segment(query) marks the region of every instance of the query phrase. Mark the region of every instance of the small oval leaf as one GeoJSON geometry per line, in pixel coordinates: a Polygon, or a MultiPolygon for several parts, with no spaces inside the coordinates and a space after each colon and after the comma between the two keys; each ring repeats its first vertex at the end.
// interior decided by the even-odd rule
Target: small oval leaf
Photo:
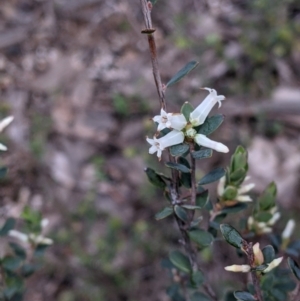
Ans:
{"type": "Polygon", "coordinates": [[[193,152],[192,155],[194,159],[202,159],[211,157],[213,152],[212,149],[201,149],[201,150],[193,152]]]}
{"type": "Polygon", "coordinates": [[[197,194],[196,201],[196,205],[202,208],[205,206],[209,199],[209,194],[208,190],[204,190],[206,191],[201,192],[203,193],[197,194]]]}
{"type": "Polygon", "coordinates": [[[166,87],[169,87],[181,80],[184,77],[191,71],[195,68],[196,68],[199,63],[200,62],[194,61],[192,61],[188,63],[173,76],[166,85],[166,87]]]}
{"type": "Polygon", "coordinates": [[[164,181],[162,176],[161,176],[152,169],[150,168],[145,168],[144,172],[145,171],[147,176],[149,180],[153,185],[158,187],[161,188],[165,188],[166,186],[166,185],[165,181],[164,181]]]}
{"type": "Polygon", "coordinates": [[[188,273],[189,273],[192,271],[190,262],[188,258],[185,255],[178,251],[172,251],[169,256],[170,261],[174,264],[173,265],[183,272],[188,273]]]}
{"type": "Polygon", "coordinates": [[[181,112],[184,116],[187,122],[189,122],[190,114],[194,109],[194,108],[189,102],[185,102],[182,106],[181,108],[181,112]]]}
{"type": "Polygon", "coordinates": [[[202,247],[206,247],[210,245],[211,244],[213,240],[213,236],[208,232],[202,229],[196,229],[188,232],[188,234],[191,240],[195,242],[198,246],[202,247]]]}
{"type": "Polygon", "coordinates": [[[7,167],[0,167],[0,179],[4,178],[6,176],[8,169],[7,167]]]}
{"type": "Polygon", "coordinates": [[[225,115],[213,115],[215,116],[208,117],[205,121],[201,126],[198,131],[198,133],[207,136],[214,132],[223,122],[225,117],[223,116],[225,115]]]}
{"type": "Polygon", "coordinates": [[[300,268],[296,262],[292,259],[289,257],[288,259],[288,263],[291,270],[297,279],[300,281],[300,268]]]}
{"type": "Polygon", "coordinates": [[[237,248],[241,249],[243,244],[244,239],[242,237],[236,229],[231,226],[227,224],[222,224],[220,225],[220,229],[221,231],[223,236],[228,243],[237,248]]]}
{"type": "Polygon", "coordinates": [[[262,251],[264,259],[264,264],[268,264],[274,260],[275,258],[275,251],[273,247],[274,246],[268,245],[266,246],[262,249],[262,251]]]}
{"type": "Polygon", "coordinates": [[[244,291],[236,291],[235,290],[234,295],[237,300],[246,301],[255,301],[257,300],[253,295],[248,292],[244,291]]]}
{"type": "Polygon", "coordinates": [[[8,232],[14,228],[15,224],[15,219],[13,218],[8,218],[3,226],[0,231],[0,236],[4,236],[8,234],[8,232]]]}
{"type": "Polygon", "coordinates": [[[218,180],[224,176],[226,172],[224,168],[217,168],[215,169],[204,176],[198,183],[198,185],[203,185],[208,184],[214,182],[218,180]]]}
{"type": "Polygon", "coordinates": [[[189,210],[193,210],[202,209],[200,206],[190,205],[183,205],[180,207],[182,207],[189,210]]]}
{"type": "Polygon", "coordinates": [[[189,150],[189,145],[187,144],[181,143],[183,144],[174,145],[170,147],[170,152],[172,156],[178,156],[185,155],[189,150]]]}
{"type": "Polygon", "coordinates": [[[184,165],[182,164],[172,162],[168,162],[164,164],[166,165],[166,166],[184,173],[190,173],[190,169],[184,165]]]}
{"type": "Polygon", "coordinates": [[[177,205],[175,205],[174,208],[175,213],[179,219],[180,219],[185,222],[189,221],[188,220],[188,216],[186,211],[181,207],[177,205]]]}
{"type": "Polygon", "coordinates": [[[165,218],[173,213],[173,209],[171,207],[167,207],[165,208],[156,214],[155,217],[156,220],[160,220],[165,218]]]}

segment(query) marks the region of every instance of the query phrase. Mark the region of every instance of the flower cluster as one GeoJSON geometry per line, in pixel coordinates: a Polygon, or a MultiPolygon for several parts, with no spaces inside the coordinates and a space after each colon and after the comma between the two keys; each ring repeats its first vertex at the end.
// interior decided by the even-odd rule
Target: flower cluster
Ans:
{"type": "MultiPolygon", "coordinates": [[[[251,267],[253,268],[261,266],[264,262],[264,256],[260,248],[259,243],[257,243],[253,246],[254,260],[255,267],[251,267]]],[[[225,270],[233,272],[241,272],[246,273],[250,271],[251,269],[250,265],[230,265],[232,266],[227,266],[226,265],[225,270]]],[[[281,262],[283,259],[283,257],[279,257],[266,264],[266,268],[262,270],[263,273],[267,273],[278,266],[281,262]]]]}
{"type": "Polygon", "coordinates": [[[224,144],[211,140],[202,134],[198,134],[195,128],[196,127],[203,124],[209,113],[217,102],[221,107],[221,101],[226,98],[222,95],[217,95],[216,90],[208,88],[203,88],[209,92],[209,94],[198,107],[191,112],[188,121],[182,113],[168,113],[161,109],[160,115],[155,116],[152,120],[158,124],[157,131],[159,132],[166,128],[173,130],[164,136],[159,138],[155,135],[152,139],[146,138],[147,141],[151,146],[148,153],[152,154],[157,153],[158,158],[161,158],[162,151],[168,147],[182,143],[185,139],[192,139],[200,146],[208,147],[217,151],[226,153],[230,150],[224,144]]]}
{"type": "MultiPolygon", "coordinates": [[[[10,116],[5,118],[0,122],[0,134],[4,129],[4,128],[8,126],[13,120],[13,118],[14,117],[10,116]]],[[[4,145],[0,143],[0,150],[2,151],[6,151],[7,149],[8,148],[4,145]]]]}
{"type": "MultiPolygon", "coordinates": [[[[252,202],[252,199],[247,193],[256,186],[254,183],[250,183],[245,185],[243,185],[237,188],[232,186],[227,186],[226,188],[226,176],[225,176],[220,179],[217,189],[217,191],[219,198],[220,199],[225,201],[242,202],[252,202]],[[229,198],[227,197],[230,196],[229,198]]],[[[247,177],[246,176],[245,181],[249,179],[251,177],[247,177]]]]}
{"type": "Polygon", "coordinates": [[[277,210],[277,207],[275,206],[269,211],[272,215],[272,216],[269,220],[264,222],[255,220],[255,216],[250,216],[248,219],[248,229],[253,231],[258,234],[262,234],[271,233],[272,231],[272,226],[280,219],[281,215],[277,210]]]}

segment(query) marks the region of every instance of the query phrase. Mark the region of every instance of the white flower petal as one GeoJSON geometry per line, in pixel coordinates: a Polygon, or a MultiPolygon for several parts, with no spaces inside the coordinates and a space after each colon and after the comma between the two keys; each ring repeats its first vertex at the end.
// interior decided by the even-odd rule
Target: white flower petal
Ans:
{"type": "Polygon", "coordinates": [[[221,101],[225,99],[226,98],[222,95],[218,96],[216,90],[208,88],[204,88],[209,92],[209,94],[202,102],[190,115],[190,121],[193,126],[197,126],[203,124],[206,118],[214,106],[218,101],[219,105],[220,108],[221,104],[221,101]]]}
{"type": "Polygon", "coordinates": [[[195,141],[198,145],[203,146],[216,150],[216,151],[225,153],[229,152],[229,151],[228,147],[223,144],[212,140],[206,137],[205,135],[201,134],[197,134],[195,137],[195,141]]]}
{"type": "Polygon", "coordinates": [[[233,265],[229,266],[226,266],[224,269],[228,271],[235,272],[243,272],[245,273],[250,271],[251,267],[248,265],[233,265]]]}
{"type": "Polygon", "coordinates": [[[275,268],[282,262],[283,258],[284,257],[280,257],[278,258],[273,260],[263,272],[264,273],[270,272],[271,270],[275,268]]]}
{"type": "Polygon", "coordinates": [[[183,142],[184,140],[184,136],[183,132],[175,130],[173,130],[166,135],[156,140],[160,141],[159,142],[161,146],[161,149],[165,149],[166,147],[170,147],[170,146],[179,144],[183,142]]]}
{"type": "Polygon", "coordinates": [[[219,181],[217,188],[217,192],[219,196],[222,196],[224,192],[225,188],[226,176],[223,176],[219,181]]]}
{"type": "Polygon", "coordinates": [[[176,130],[180,131],[181,130],[186,126],[187,122],[183,114],[172,114],[172,116],[170,118],[171,127],[176,130]]]}
{"type": "Polygon", "coordinates": [[[255,184],[253,183],[249,183],[251,184],[244,185],[238,189],[238,194],[243,194],[248,192],[255,187],[255,184]]]}
{"type": "Polygon", "coordinates": [[[8,148],[4,145],[0,143],[0,150],[2,151],[6,151],[7,149],[8,148]]]}
{"type": "Polygon", "coordinates": [[[281,215],[279,212],[276,212],[273,216],[267,223],[269,226],[273,226],[279,219],[281,215]]]}
{"type": "Polygon", "coordinates": [[[172,116],[172,113],[166,113],[162,108],[160,114],[161,115],[158,115],[154,116],[152,120],[158,123],[158,127],[157,130],[160,131],[164,129],[164,128],[168,128],[171,127],[171,123],[170,120],[172,116]]]}
{"type": "Polygon", "coordinates": [[[19,231],[15,230],[10,230],[8,233],[9,236],[16,238],[23,242],[27,242],[28,240],[28,235],[19,231]]]}
{"type": "Polygon", "coordinates": [[[286,239],[290,238],[294,230],[295,226],[295,221],[292,219],[290,219],[287,224],[283,232],[282,233],[282,239],[286,239]]]}
{"type": "Polygon", "coordinates": [[[12,116],[11,116],[4,118],[0,123],[0,132],[2,132],[4,128],[8,126],[13,120],[15,118],[12,116]]]}
{"type": "Polygon", "coordinates": [[[236,199],[237,201],[242,202],[251,202],[253,201],[250,196],[246,195],[238,195],[236,199]]]}

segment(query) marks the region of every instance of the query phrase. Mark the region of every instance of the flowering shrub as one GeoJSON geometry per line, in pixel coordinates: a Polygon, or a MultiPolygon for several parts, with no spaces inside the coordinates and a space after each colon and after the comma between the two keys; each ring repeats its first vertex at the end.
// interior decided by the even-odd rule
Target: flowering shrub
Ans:
{"type": "MultiPolygon", "coordinates": [[[[32,275],[35,271],[39,269],[40,264],[39,262],[47,247],[52,244],[52,240],[42,235],[43,230],[48,223],[48,220],[42,218],[41,214],[32,210],[28,207],[25,207],[22,213],[22,218],[18,222],[22,224],[22,232],[14,229],[16,224],[16,220],[8,216],[0,228],[1,245],[0,264],[0,300],[7,301],[18,301],[23,299],[23,295],[25,291],[25,279],[32,275]]],[[[13,121],[13,117],[7,117],[0,122],[0,132],[13,121]]],[[[7,171],[7,167],[0,167],[0,180],[5,177],[7,171]]],[[[0,143],[0,151],[6,151],[7,147],[0,143]]]]}
{"type": "Polygon", "coordinates": [[[173,283],[167,291],[170,298],[175,301],[182,300],[241,300],[245,301],[256,300],[262,301],[272,300],[276,301],[296,300],[300,285],[295,282],[300,280],[300,268],[292,257],[297,258],[300,254],[300,241],[290,241],[295,224],[294,220],[290,220],[281,235],[274,234],[274,226],[281,216],[276,203],[276,184],[272,182],[258,198],[248,195],[254,187],[253,183],[244,184],[248,179],[248,153],[244,147],[238,146],[231,158],[230,165],[226,168],[216,168],[200,179],[196,179],[196,160],[210,158],[214,150],[225,153],[229,151],[228,147],[207,137],[216,130],[225,119],[222,115],[209,116],[211,109],[218,103],[220,108],[225,97],[216,93],[215,89],[204,88],[210,94],[194,109],[187,101],[183,104],[180,113],[167,113],[165,90],[183,78],[199,64],[194,61],[190,62],[175,74],[166,85],[162,85],[159,72],[151,16],[152,6],[156,1],[141,0],[146,28],[141,32],[147,34],[151,56],[154,77],[162,111],[152,119],[158,127],[153,139],[145,138],[150,145],[149,154],[155,154],[161,160],[163,151],[168,149],[166,167],[171,169],[171,178],[150,168],[144,169],[150,182],[161,189],[166,197],[168,205],[154,216],[158,220],[172,216],[177,223],[181,237],[182,251],[176,250],[170,252],[168,260],[163,263],[171,272],[173,283]],[[225,267],[223,262],[218,262],[226,271],[248,273],[251,277],[243,291],[236,290],[228,293],[226,287],[216,289],[215,285],[209,283],[206,278],[206,272],[199,263],[198,257],[204,249],[213,247],[214,241],[221,241],[235,247],[240,255],[245,255],[243,264],[235,264],[225,267]],[[216,200],[211,200],[205,185],[219,180],[216,200]],[[235,218],[236,227],[222,222],[226,217],[246,209],[249,215],[238,214],[239,219],[235,218]],[[270,243],[261,249],[258,240],[270,243]],[[283,263],[287,257],[290,270],[285,269],[283,263]],[[209,215],[207,224],[202,220],[209,215]]]}

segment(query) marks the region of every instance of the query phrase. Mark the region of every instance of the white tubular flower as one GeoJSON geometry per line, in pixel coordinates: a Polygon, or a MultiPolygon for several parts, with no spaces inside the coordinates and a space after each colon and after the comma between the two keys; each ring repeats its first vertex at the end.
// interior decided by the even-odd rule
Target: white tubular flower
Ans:
{"type": "Polygon", "coordinates": [[[217,194],[220,196],[222,196],[225,190],[225,188],[226,176],[223,176],[219,181],[217,188],[217,194]]]}
{"type": "Polygon", "coordinates": [[[30,240],[36,244],[50,245],[53,244],[53,240],[49,238],[45,237],[41,235],[30,234],[29,237],[30,240]]]}
{"type": "Polygon", "coordinates": [[[156,115],[153,119],[153,121],[158,123],[158,125],[157,130],[160,131],[166,128],[170,128],[171,127],[171,123],[170,118],[171,120],[172,113],[166,113],[161,107],[161,110],[160,115],[156,115]]]}
{"type": "Polygon", "coordinates": [[[4,128],[8,126],[13,120],[15,118],[12,116],[11,116],[4,118],[0,123],[0,132],[2,132],[4,128]]]}
{"type": "Polygon", "coordinates": [[[205,135],[201,134],[197,134],[194,139],[196,143],[200,146],[203,146],[216,150],[216,151],[225,153],[229,152],[229,151],[228,147],[223,144],[212,140],[206,137],[205,135]]]}
{"type": "Polygon", "coordinates": [[[156,152],[159,159],[161,158],[162,151],[167,147],[168,147],[182,143],[184,140],[184,136],[183,132],[174,130],[172,131],[166,135],[158,139],[155,136],[153,139],[147,138],[146,139],[149,144],[151,144],[151,146],[149,150],[149,154],[153,154],[156,152]]]}
{"type": "Polygon", "coordinates": [[[7,149],[8,148],[4,145],[0,143],[0,150],[2,151],[6,151],[7,149]]]}
{"type": "Polygon", "coordinates": [[[264,261],[264,257],[262,251],[261,251],[259,243],[257,243],[253,245],[253,251],[255,259],[256,266],[257,265],[261,265],[264,261]]]}
{"type": "Polygon", "coordinates": [[[250,196],[246,195],[238,195],[236,198],[237,201],[242,202],[251,202],[253,201],[250,196]]]}
{"type": "Polygon", "coordinates": [[[28,242],[29,238],[27,234],[21,232],[16,230],[10,230],[8,233],[9,236],[18,239],[23,242],[28,242]]]}
{"type": "Polygon", "coordinates": [[[171,125],[171,129],[172,128],[179,131],[183,129],[187,124],[187,122],[183,114],[172,114],[170,118],[171,125]]]}
{"type": "Polygon", "coordinates": [[[287,224],[283,232],[282,233],[282,238],[283,240],[288,239],[290,238],[294,230],[295,226],[295,221],[292,219],[290,219],[287,224]]]}
{"type": "Polygon", "coordinates": [[[227,266],[224,268],[226,271],[237,272],[241,272],[246,273],[250,271],[251,267],[248,265],[230,265],[232,266],[227,266]]]}
{"type": "Polygon", "coordinates": [[[273,269],[275,268],[282,262],[283,258],[284,257],[280,257],[276,259],[275,259],[270,263],[269,263],[267,268],[264,271],[263,269],[263,273],[265,273],[269,272],[273,269]]]}
{"type": "MultiPolygon", "coordinates": [[[[253,201],[249,195],[243,195],[245,194],[249,192],[249,191],[255,187],[255,185],[254,183],[251,183],[244,185],[239,188],[238,190],[238,194],[236,198],[237,201],[242,202],[251,202],[253,201]]],[[[245,180],[248,180],[246,179],[250,177],[246,177],[245,180]]]]}
{"type": "Polygon", "coordinates": [[[269,226],[272,226],[280,219],[281,215],[279,212],[275,212],[273,216],[267,223],[269,226]]]}
{"type": "Polygon", "coordinates": [[[220,109],[221,103],[221,101],[225,99],[226,98],[222,95],[217,95],[217,94],[216,90],[208,88],[203,88],[209,92],[209,94],[202,102],[190,115],[190,121],[191,123],[194,127],[203,124],[210,111],[211,111],[215,104],[218,103],[220,109]]]}

